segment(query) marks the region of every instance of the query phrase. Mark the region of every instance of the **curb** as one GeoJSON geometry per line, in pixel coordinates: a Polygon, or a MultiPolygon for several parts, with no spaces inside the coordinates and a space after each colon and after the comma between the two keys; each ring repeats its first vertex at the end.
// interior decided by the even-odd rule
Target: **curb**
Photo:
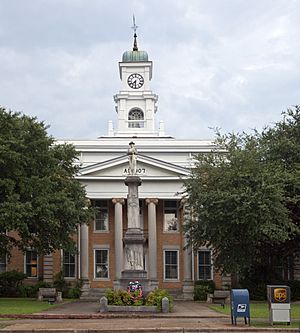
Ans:
{"type": "Polygon", "coordinates": [[[31,329],[27,330],[1,329],[6,333],[156,333],[154,332],[161,333],[212,333],[219,332],[226,333],[249,332],[269,333],[272,332],[285,333],[294,332],[298,333],[300,331],[298,329],[272,328],[241,328],[243,327],[237,328],[186,328],[188,329],[178,327],[170,328],[165,328],[162,327],[158,328],[140,328],[106,329],[102,330],[100,329],[31,329]]]}
{"type": "Polygon", "coordinates": [[[154,313],[149,314],[131,313],[110,313],[102,314],[104,313],[84,314],[78,314],[73,314],[0,314],[0,318],[21,319],[99,319],[120,318],[124,318],[133,319],[140,318],[155,319],[159,318],[170,319],[190,319],[194,318],[198,319],[203,318],[209,319],[216,318],[216,319],[221,318],[230,318],[226,315],[210,315],[204,316],[206,315],[192,316],[181,315],[157,314],[152,314],[154,313]]]}

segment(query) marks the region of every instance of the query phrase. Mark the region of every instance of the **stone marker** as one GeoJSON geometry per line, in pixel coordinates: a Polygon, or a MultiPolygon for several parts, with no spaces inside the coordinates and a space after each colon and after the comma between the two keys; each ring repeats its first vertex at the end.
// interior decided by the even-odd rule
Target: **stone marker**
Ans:
{"type": "Polygon", "coordinates": [[[63,301],[62,296],[62,292],[57,291],[59,292],[57,292],[56,302],[60,302],[59,303],[63,301]]]}
{"type": "Polygon", "coordinates": [[[169,299],[166,297],[165,296],[162,300],[162,313],[169,313],[169,299]]]}
{"type": "Polygon", "coordinates": [[[100,303],[100,311],[101,313],[108,312],[108,301],[106,297],[104,295],[102,298],[101,296],[100,303]]]}

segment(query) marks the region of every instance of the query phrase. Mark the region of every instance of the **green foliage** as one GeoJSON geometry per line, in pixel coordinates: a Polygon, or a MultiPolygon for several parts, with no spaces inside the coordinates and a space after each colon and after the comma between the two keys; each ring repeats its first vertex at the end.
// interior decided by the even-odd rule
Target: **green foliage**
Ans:
{"type": "Polygon", "coordinates": [[[75,283],[71,282],[67,282],[64,278],[63,274],[61,272],[56,275],[53,285],[47,282],[41,281],[34,285],[25,285],[23,284],[18,286],[17,291],[17,295],[21,297],[37,297],[37,295],[39,288],[49,288],[53,287],[57,289],[57,291],[61,291],[64,298],[71,298],[75,299],[80,298],[81,293],[82,281],[80,280],[75,281],[75,283]]]}
{"type": "Polygon", "coordinates": [[[285,283],[285,284],[289,286],[290,286],[291,293],[291,297],[292,301],[300,301],[300,281],[298,280],[290,280],[285,283]]]}
{"type": "Polygon", "coordinates": [[[69,289],[70,285],[69,284],[65,279],[62,271],[61,271],[55,275],[55,278],[53,283],[53,287],[57,289],[57,290],[62,292],[62,296],[64,297],[68,297],[69,289]]]}
{"type": "Polygon", "coordinates": [[[161,289],[156,288],[147,295],[146,300],[146,305],[154,306],[158,306],[157,307],[160,312],[162,308],[162,299],[165,297],[167,297],[169,301],[169,304],[170,312],[173,308],[174,304],[174,300],[167,290],[161,289]]]}
{"type": "Polygon", "coordinates": [[[248,283],[242,282],[242,287],[246,289],[248,289],[250,298],[252,300],[259,301],[263,301],[267,299],[267,284],[263,282],[254,283],[253,281],[248,280],[248,283]]]}
{"type": "MultiPolygon", "coordinates": [[[[293,232],[292,236],[278,249],[279,257],[284,259],[290,257],[292,258],[294,254],[299,255],[300,231],[299,233],[300,221],[300,106],[295,106],[283,113],[283,120],[275,124],[273,128],[266,129],[262,134],[262,142],[265,148],[266,146],[265,153],[267,160],[280,166],[285,170],[284,179],[284,194],[285,204],[289,212],[289,216],[293,223],[297,228],[297,232],[293,232]]],[[[292,227],[292,231],[296,230],[292,227]]]]}
{"type": "Polygon", "coordinates": [[[285,285],[290,286],[291,293],[291,297],[292,301],[300,300],[300,280],[284,280],[281,275],[277,274],[275,272],[267,270],[262,266],[258,265],[248,271],[247,275],[240,279],[240,286],[249,290],[250,298],[253,300],[261,301],[267,299],[267,285],[285,285]]]}
{"type": "Polygon", "coordinates": [[[80,298],[82,285],[83,285],[83,281],[81,280],[76,280],[74,287],[73,285],[69,286],[68,293],[68,298],[72,298],[76,299],[80,298]]]}
{"type": "Polygon", "coordinates": [[[39,288],[47,288],[51,287],[51,284],[43,281],[41,281],[34,285],[26,285],[22,284],[18,286],[17,290],[17,294],[21,297],[29,297],[33,298],[37,297],[37,295],[39,288]]]}
{"type": "MultiPolygon", "coordinates": [[[[108,303],[109,305],[113,305],[124,306],[134,305],[135,302],[133,300],[127,292],[128,291],[122,290],[115,291],[111,289],[108,289],[105,294],[106,299],[107,297],[108,303]]],[[[143,304],[138,304],[141,305],[143,304]]]]}
{"type": "Polygon", "coordinates": [[[199,280],[195,282],[194,291],[194,300],[197,301],[206,301],[207,299],[207,294],[212,293],[214,292],[215,288],[215,286],[214,281],[210,280],[199,280]]]}
{"type": "Polygon", "coordinates": [[[267,285],[271,285],[284,284],[282,277],[274,272],[265,269],[264,265],[257,265],[249,270],[248,269],[246,274],[240,279],[240,285],[241,287],[249,290],[250,299],[260,301],[267,299],[267,285]]]}
{"type": "Polygon", "coordinates": [[[16,296],[18,293],[18,289],[22,282],[26,277],[27,276],[23,273],[14,270],[6,272],[0,274],[0,295],[1,297],[6,296],[11,296],[9,297],[16,296]]]}
{"type": "Polygon", "coordinates": [[[162,300],[165,296],[169,299],[170,309],[174,308],[173,307],[173,298],[166,290],[155,289],[147,295],[146,299],[142,298],[134,301],[130,296],[127,291],[121,290],[115,291],[111,289],[107,289],[105,295],[108,301],[108,305],[129,306],[141,306],[139,305],[156,306],[161,311],[162,304],[162,300]]]}
{"type": "Polygon", "coordinates": [[[23,284],[23,280],[26,278],[26,274],[16,271],[8,271],[10,272],[0,273],[0,297],[6,296],[11,297],[19,296],[17,297],[29,297],[36,298],[39,288],[49,288],[53,287],[62,292],[64,298],[79,298],[81,293],[82,281],[78,280],[74,282],[67,282],[64,278],[62,272],[58,273],[55,278],[53,285],[44,281],[40,281],[36,284],[29,285],[23,284]]]}
{"type": "Polygon", "coordinates": [[[39,122],[34,118],[17,113],[9,112],[0,107],[0,220],[1,230],[12,231],[17,231],[18,235],[2,233],[0,235],[0,255],[9,254],[13,245],[24,251],[28,247],[34,248],[41,254],[52,252],[56,249],[71,249],[74,243],[70,237],[76,230],[78,224],[89,221],[92,216],[90,209],[84,209],[86,205],[85,191],[82,186],[74,177],[78,170],[75,163],[77,154],[73,146],[66,144],[57,144],[52,137],[47,135],[47,127],[43,122],[39,122]]]}
{"type": "Polygon", "coordinates": [[[215,267],[229,273],[238,273],[240,277],[247,275],[248,271],[257,265],[263,266],[265,271],[272,271],[274,267],[269,259],[276,256],[289,258],[295,251],[299,251],[300,217],[300,108],[296,107],[287,112],[284,119],[272,128],[267,128],[261,133],[255,132],[250,135],[244,133],[223,135],[217,133],[216,142],[216,150],[212,152],[199,154],[196,159],[195,167],[185,185],[188,204],[193,214],[192,219],[186,222],[185,230],[190,244],[197,248],[201,246],[212,246],[215,267]]]}

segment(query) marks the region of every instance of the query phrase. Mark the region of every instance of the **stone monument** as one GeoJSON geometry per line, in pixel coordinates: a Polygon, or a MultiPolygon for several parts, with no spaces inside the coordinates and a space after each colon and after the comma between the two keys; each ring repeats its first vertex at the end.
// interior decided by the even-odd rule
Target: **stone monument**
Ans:
{"type": "Polygon", "coordinates": [[[149,290],[148,286],[147,273],[144,267],[144,247],[145,239],[141,228],[139,212],[140,212],[139,205],[139,201],[138,188],[142,182],[136,171],[137,165],[137,151],[134,142],[130,142],[128,151],[129,167],[129,174],[125,180],[125,185],[128,186],[127,205],[127,211],[128,227],[123,240],[125,245],[124,258],[124,269],[121,274],[120,285],[121,289],[127,289],[129,282],[138,280],[141,284],[144,291],[149,290]]]}

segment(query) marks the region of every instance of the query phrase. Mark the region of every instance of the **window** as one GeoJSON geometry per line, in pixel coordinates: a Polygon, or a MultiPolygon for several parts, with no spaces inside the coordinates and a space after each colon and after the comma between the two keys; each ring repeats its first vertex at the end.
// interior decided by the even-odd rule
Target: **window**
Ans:
{"type": "Polygon", "coordinates": [[[6,272],[6,255],[4,255],[0,257],[0,273],[6,272]]]}
{"type": "Polygon", "coordinates": [[[64,277],[70,278],[74,278],[75,276],[75,270],[76,266],[75,259],[75,254],[73,254],[67,251],[63,251],[63,271],[64,277]]]}
{"type": "Polygon", "coordinates": [[[138,109],[133,109],[129,111],[128,118],[128,127],[131,128],[144,128],[144,114],[142,110],[138,109]]]}
{"type": "Polygon", "coordinates": [[[28,277],[32,277],[36,278],[38,275],[38,259],[37,252],[34,250],[27,250],[25,254],[25,273],[27,276],[28,277]]]}
{"type": "Polygon", "coordinates": [[[108,250],[106,249],[95,249],[94,256],[95,263],[94,276],[97,279],[106,279],[109,277],[108,250]]]}
{"type": "Polygon", "coordinates": [[[178,280],[179,278],[179,274],[178,255],[178,250],[165,250],[164,253],[164,279],[167,280],[178,280]]]}
{"type": "Polygon", "coordinates": [[[211,251],[209,250],[201,250],[199,251],[198,252],[198,279],[201,280],[211,280],[212,278],[212,268],[211,251]]]}
{"type": "Polygon", "coordinates": [[[178,231],[178,205],[176,200],[165,200],[164,203],[164,231],[178,231]]]}
{"type": "Polygon", "coordinates": [[[96,200],[95,203],[96,212],[95,217],[95,230],[98,231],[108,231],[109,212],[108,211],[108,201],[106,200],[96,200]]]}

